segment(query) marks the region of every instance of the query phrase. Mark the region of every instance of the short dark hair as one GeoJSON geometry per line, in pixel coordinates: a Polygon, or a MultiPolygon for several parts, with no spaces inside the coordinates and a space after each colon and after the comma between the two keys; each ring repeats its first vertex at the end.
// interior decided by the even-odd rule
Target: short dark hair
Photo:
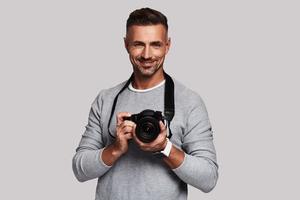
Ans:
{"type": "Polygon", "coordinates": [[[168,31],[168,27],[167,18],[165,15],[158,11],[147,7],[148,8],[143,8],[135,10],[131,13],[130,14],[127,20],[126,27],[126,32],[128,32],[129,27],[135,25],[153,25],[162,24],[166,29],[166,31],[168,31]]]}

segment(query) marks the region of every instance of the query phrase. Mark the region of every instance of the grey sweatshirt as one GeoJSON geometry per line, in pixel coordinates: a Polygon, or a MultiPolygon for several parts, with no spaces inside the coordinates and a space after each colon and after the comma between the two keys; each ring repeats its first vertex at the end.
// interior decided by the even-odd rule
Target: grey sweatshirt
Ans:
{"type": "MultiPolygon", "coordinates": [[[[108,133],[108,122],[112,107],[113,101],[116,95],[125,84],[124,82],[112,88],[100,91],[100,92],[92,104],[85,132],[82,137],[73,159],[73,170],[76,177],[81,182],[96,178],[98,178],[95,200],[187,200],[187,183],[205,192],[212,190],[216,184],[218,177],[218,168],[210,123],[205,105],[200,96],[176,80],[174,80],[175,114],[170,127],[173,134],[170,140],[176,147],[182,149],[185,153],[184,161],[177,169],[171,169],[160,159],[156,157],[151,153],[140,150],[133,141],[129,141],[129,147],[128,152],[121,157],[113,166],[108,166],[102,161],[101,157],[102,151],[105,147],[114,142],[114,140],[108,133]]],[[[141,91],[133,90],[129,88],[125,89],[119,96],[114,115],[109,129],[114,136],[116,133],[116,114],[119,112],[128,112],[135,114],[147,109],[157,110],[163,112],[164,108],[164,84],[151,90],[141,91]]]]}

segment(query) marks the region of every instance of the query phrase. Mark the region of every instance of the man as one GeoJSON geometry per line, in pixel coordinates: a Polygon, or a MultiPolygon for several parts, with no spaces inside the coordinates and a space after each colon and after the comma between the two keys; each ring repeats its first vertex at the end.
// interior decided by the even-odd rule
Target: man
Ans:
{"type": "Polygon", "coordinates": [[[127,200],[161,199],[166,200],[187,199],[187,183],[205,192],[212,190],[217,182],[218,174],[218,168],[209,118],[204,104],[200,96],[174,79],[174,90],[175,114],[168,128],[167,123],[159,122],[160,132],[157,138],[150,142],[142,142],[137,136],[136,130],[137,124],[131,120],[124,118],[148,109],[164,112],[164,95],[166,82],[163,67],[165,57],[171,45],[171,41],[168,37],[168,28],[167,19],[161,12],[148,8],[142,8],[131,13],[127,21],[127,28],[124,43],[133,67],[133,75],[130,83],[127,88],[124,82],[114,87],[101,91],[93,103],[90,112],[87,126],[73,160],[73,171],[78,180],[82,182],[92,179],[98,178],[96,193],[96,199],[127,200]],[[168,137],[171,131],[173,137],[168,137]],[[114,117],[110,118],[111,111],[114,117]],[[113,103],[117,96],[117,101],[113,103]]]}

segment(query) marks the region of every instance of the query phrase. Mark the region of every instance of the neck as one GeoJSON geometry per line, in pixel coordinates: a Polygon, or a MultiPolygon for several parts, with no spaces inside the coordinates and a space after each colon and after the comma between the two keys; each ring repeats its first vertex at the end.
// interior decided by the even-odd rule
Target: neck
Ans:
{"type": "Polygon", "coordinates": [[[164,77],[163,70],[160,70],[152,76],[148,77],[144,76],[140,76],[135,73],[134,74],[134,79],[132,83],[132,86],[136,89],[146,89],[151,88],[157,85],[164,80],[164,77]]]}

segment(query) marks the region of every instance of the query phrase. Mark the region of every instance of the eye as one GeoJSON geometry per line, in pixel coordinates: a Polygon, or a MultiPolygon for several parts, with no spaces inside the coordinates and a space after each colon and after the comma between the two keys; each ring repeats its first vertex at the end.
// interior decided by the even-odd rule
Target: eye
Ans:
{"type": "Polygon", "coordinates": [[[156,42],[152,44],[153,47],[158,48],[162,47],[162,44],[160,42],[156,42]]]}
{"type": "Polygon", "coordinates": [[[143,44],[141,43],[133,43],[133,47],[143,47],[143,44]]]}

